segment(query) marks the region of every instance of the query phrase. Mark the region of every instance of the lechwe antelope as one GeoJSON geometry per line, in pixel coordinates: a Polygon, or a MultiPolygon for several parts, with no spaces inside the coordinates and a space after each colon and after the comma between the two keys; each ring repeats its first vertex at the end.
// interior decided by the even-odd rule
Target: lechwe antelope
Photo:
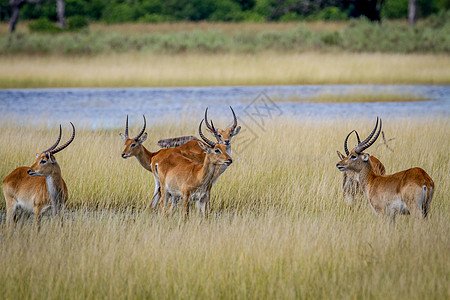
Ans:
{"type": "MultiPolygon", "coordinates": [[[[192,136],[184,136],[186,137],[171,138],[158,141],[158,146],[165,147],[177,147],[168,149],[177,149],[182,150],[179,153],[187,157],[200,164],[203,163],[205,156],[205,151],[199,146],[197,138],[192,136]]],[[[209,131],[216,139],[219,144],[224,144],[228,155],[231,155],[231,139],[240,132],[241,127],[237,125],[237,117],[232,107],[230,105],[230,109],[233,115],[233,124],[229,127],[225,129],[215,128],[215,127],[212,121],[208,121],[208,117],[207,115],[208,109],[206,107],[204,121],[209,131]]],[[[220,176],[227,169],[228,165],[217,165],[211,182],[211,186],[215,184],[220,176]]],[[[156,207],[161,197],[161,193],[159,192],[154,195],[152,202],[152,208],[156,207]]],[[[172,152],[161,151],[158,155],[159,157],[168,155],[172,152]]],[[[207,196],[209,202],[209,193],[207,196]]],[[[178,150],[174,151],[178,152],[178,150]]]]}
{"type": "MultiPolygon", "coordinates": [[[[347,204],[353,207],[355,203],[355,199],[360,199],[364,197],[363,192],[357,180],[355,172],[344,171],[342,181],[342,189],[344,198],[347,204]]],[[[369,161],[372,167],[375,174],[380,175],[385,175],[385,168],[383,164],[374,156],[370,156],[369,161]]],[[[356,135],[358,143],[361,143],[359,136],[356,130],[352,130],[345,139],[344,144],[344,150],[347,156],[349,155],[349,151],[347,146],[348,138],[354,131],[356,135]]],[[[346,157],[341,152],[337,151],[338,158],[342,160],[346,157]]]]}
{"type": "Polygon", "coordinates": [[[164,208],[167,210],[169,202],[172,202],[168,213],[171,213],[179,198],[183,198],[184,208],[184,216],[187,217],[189,213],[189,203],[191,199],[199,199],[200,203],[200,209],[204,216],[207,217],[207,207],[209,200],[209,196],[216,167],[224,165],[229,166],[232,162],[231,157],[227,154],[225,145],[208,140],[202,133],[201,128],[203,120],[199,124],[199,134],[203,141],[197,141],[197,143],[205,152],[204,161],[200,164],[184,156],[179,153],[173,152],[164,157],[155,157],[152,162],[154,175],[159,178],[164,198],[164,208]]]}
{"type": "Polygon", "coordinates": [[[413,168],[390,175],[376,175],[370,162],[370,155],[362,152],[373,144],[377,139],[381,131],[382,123],[381,119],[377,119],[375,128],[372,132],[365,140],[361,142],[350,152],[348,156],[335,165],[341,171],[350,171],[355,173],[358,181],[371,206],[376,214],[389,216],[394,223],[397,214],[411,214],[417,217],[426,218],[428,214],[434,190],[434,185],[433,181],[427,173],[421,168],[413,168]],[[379,123],[378,131],[375,133],[379,123]]]}
{"type": "MultiPolygon", "coordinates": [[[[187,137],[173,138],[159,141],[158,144],[162,147],[177,147],[173,148],[161,149],[155,153],[148,150],[142,145],[148,136],[145,132],[146,124],[146,120],[144,115],[144,125],[140,133],[135,138],[129,138],[128,133],[128,115],[127,117],[125,134],[120,134],[125,143],[125,148],[121,154],[124,159],[135,156],[141,165],[152,173],[152,161],[155,156],[160,160],[174,152],[178,153],[200,164],[204,162],[205,152],[199,145],[197,137],[187,137]]],[[[226,151],[230,156],[231,150],[231,145],[230,141],[232,137],[238,134],[241,126],[237,126],[237,119],[233,109],[230,105],[233,116],[233,125],[225,130],[215,128],[212,122],[206,126],[220,143],[225,144],[226,151]]],[[[154,175],[155,185],[155,189],[150,206],[155,209],[159,202],[161,195],[159,179],[154,175]]],[[[227,166],[219,166],[215,173],[213,184],[217,179],[225,170],[227,166]]],[[[205,117],[207,121],[207,108],[205,111],[205,117]]]]}
{"type": "MultiPolygon", "coordinates": [[[[121,155],[124,159],[134,156],[145,169],[152,172],[152,161],[155,156],[162,158],[173,152],[176,152],[182,155],[187,156],[193,160],[200,163],[204,161],[204,150],[198,146],[198,141],[194,140],[175,148],[161,149],[156,152],[152,152],[146,149],[143,144],[147,138],[147,133],[145,132],[146,126],[146,119],[143,115],[144,123],[143,127],[138,135],[132,138],[128,137],[128,117],[127,115],[125,134],[119,134],[125,143],[125,147],[121,155]]],[[[160,185],[159,179],[153,174],[155,185],[155,190],[152,199],[152,207],[155,208],[161,196],[160,185]]]]}
{"type": "Polygon", "coordinates": [[[33,212],[35,216],[36,224],[39,226],[42,213],[51,206],[53,215],[56,215],[64,206],[68,198],[67,187],[61,175],[61,170],[54,156],[54,155],[67,147],[74,140],[75,134],[75,126],[71,123],[73,131],[71,138],[63,145],[56,148],[60,141],[62,132],[61,125],[58,139],[51,147],[37,155],[36,162],[30,167],[19,167],[6,176],[3,182],[3,190],[6,202],[7,216],[7,220],[6,225],[10,224],[12,219],[16,224],[17,220],[16,211],[19,207],[25,210],[33,212]]]}

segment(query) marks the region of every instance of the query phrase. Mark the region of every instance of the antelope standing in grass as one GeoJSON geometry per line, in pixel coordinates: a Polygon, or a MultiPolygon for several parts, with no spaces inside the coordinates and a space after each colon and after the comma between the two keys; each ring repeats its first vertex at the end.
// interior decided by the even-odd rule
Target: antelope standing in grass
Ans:
{"type": "MultiPolygon", "coordinates": [[[[203,163],[205,156],[205,151],[197,144],[198,138],[191,136],[184,136],[186,137],[171,138],[158,141],[158,146],[165,147],[177,147],[173,149],[178,149],[186,147],[186,153],[180,153],[183,155],[200,164],[203,163]],[[194,153],[195,155],[189,154],[194,153]],[[201,156],[198,155],[199,152],[201,156]],[[185,144],[181,143],[185,142],[185,144]]],[[[215,127],[212,121],[208,121],[208,115],[207,117],[208,108],[206,108],[204,120],[209,131],[216,139],[219,144],[224,144],[228,155],[231,155],[231,139],[240,132],[241,127],[237,125],[237,117],[231,105],[230,107],[233,117],[233,122],[232,126],[225,129],[215,128],[215,127]]],[[[215,184],[222,173],[227,169],[228,165],[217,165],[211,182],[211,186],[215,184]]],[[[152,202],[152,208],[156,207],[161,197],[161,193],[159,192],[154,195],[152,202]]],[[[167,155],[169,152],[162,152],[158,155],[167,155]]],[[[209,193],[207,196],[209,202],[209,193]]]]}
{"type": "MultiPolygon", "coordinates": [[[[162,147],[169,147],[166,149],[161,149],[155,153],[148,150],[142,145],[148,136],[145,132],[146,124],[146,120],[144,115],[144,125],[140,133],[135,138],[129,138],[128,133],[128,115],[127,117],[125,134],[120,134],[125,143],[125,148],[121,154],[124,159],[135,156],[141,165],[152,173],[152,161],[155,156],[160,160],[174,152],[178,153],[200,164],[203,163],[205,156],[205,151],[199,146],[197,138],[192,136],[173,138],[159,141],[158,144],[162,147]]],[[[233,116],[233,125],[225,130],[215,128],[211,121],[211,125],[207,122],[207,126],[211,133],[215,136],[219,143],[224,143],[227,152],[230,156],[231,150],[231,145],[230,141],[232,137],[238,134],[241,126],[237,126],[237,119],[233,109],[230,105],[233,116]]],[[[154,175],[155,185],[155,189],[151,204],[152,209],[156,207],[161,197],[161,192],[159,179],[154,175]]],[[[217,178],[226,170],[226,165],[219,167],[215,174],[213,183],[217,182],[217,178]]],[[[207,120],[207,108],[205,111],[205,119],[207,120]]]]}
{"type": "Polygon", "coordinates": [[[209,200],[209,196],[217,166],[229,166],[232,162],[231,157],[227,154],[225,144],[215,143],[209,140],[202,134],[201,130],[202,120],[199,126],[199,134],[203,141],[196,141],[200,148],[204,150],[205,154],[203,162],[200,164],[179,153],[173,152],[166,156],[155,156],[152,162],[153,171],[155,175],[160,181],[164,198],[164,208],[167,209],[169,202],[172,202],[168,213],[171,213],[179,198],[183,198],[184,208],[184,216],[187,217],[189,213],[189,203],[191,199],[200,199],[200,209],[204,216],[207,217],[207,208],[209,200]]]}
{"type": "MultiPolygon", "coordinates": [[[[360,199],[364,197],[363,192],[357,180],[355,172],[344,171],[342,181],[342,189],[344,198],[347,204],[351,206],[355,205],[355,199],[360,199]]],[[[374,156],[370,156],[369,161],[373,169],[375,174],[380,175],[385,175],[385,168],[383,164],[374,156]]],[[[359,136],[356,130],[352,130],[345,139],[344,144],[344,150],[347,156],[349,155],[349,151],[347,146],[348,138],[354,131],[357,137],[358,143],[361,143],[359,136]]],[[[337,150],[337,154],[340,160],[344,160],[345,156],[337,150]]]]}
{"type": "Polygon", "coordinates": [[[67,186],[61,175],[61,170],[54,156],[57,153],[63,150],[74,140],[75,134],[75,126],[71,123],[73,131],[71,138],[62,146],[56,148],[60,141],[62,132],[61,125],[58,139],[51,147],[37,155],[35,163],[30,167],[19,167],[6,176],[3,182],[3,190],[6,202],[7,216],[6,226],[12,222],[17,223],[17,217],[16,212],[19,207],[27,211],[34,212],[36,223],[39,226],[42,213],[46,210],[51,207],[53,216],[57,214],[64,206],[68,198],[67,186]]]}
{"type": "MultiPolygon", "coordinates": [[[[197,141],[192,141],[184,144],[176,148],[162,149],[155,152],[151,152],[144,147],[143,144],[147,138],[147,133],[145,132],[146,126],[146,119],[143,115],[144,123],[143,128],[137,136],[130,138],[128,134],[128,116],[127,116],[125,132],[124,134],[119,134],[125,143],[125,147],[121,155],[124,159],[134,156],[145,169],[152,172],[152,159],[157,155],[167,155],[173,152],[177,152],[183,155],[187,155],[196,161],[201,162],[204,157],[203,150],[199,147],[193,145],[193,144],[197,145],[197,141]]],[[[151,202],[156,204],[151,206],[156,208],[156,205],[159,201],[161,193],[160,188],[160,183],[158,177],[153,174],[155,185],[155,190],[151,202]]]]}
{"type": "Polygon", "coordinates": [[[361,142],[350,152],[348,156],[335,165],[341,171],[350,171],[355,173],[359,183],[376,215],[384,215],[390,217],[394,224],[397,214],[411,214],[419,218],[426,218],[428,214],[434,191],[434,182],[426,172],[422,169],[417,167],[406,170],[390,175],[380,175],[376,174],[370,161],[370,155],[362,152],[373,144],[377,139],[380,133],[382,125],[382,120],[377,118],[375,129],[372,132],[365,140],[361,142]],[[376,128],[378,129],[375,135],[376,128]]]}

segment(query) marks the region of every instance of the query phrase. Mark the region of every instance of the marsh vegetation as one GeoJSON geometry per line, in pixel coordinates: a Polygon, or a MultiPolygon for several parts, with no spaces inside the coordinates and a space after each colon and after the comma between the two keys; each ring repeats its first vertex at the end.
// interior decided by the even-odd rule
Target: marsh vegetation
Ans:
{"type": "MultiPolygon", "coordinates": [[[[334,167],[338,159],[335,150],[342,150],[343,138],[355,126],[362,135],[373,128],[373,119],[327,120],[280,118],[268,123],[265,132],[245,148],[245,127],[233,142],[233,162],[212,190],[211,217],[206,220],[194,213],[186,223],[181,222],[182,210],[180,206],[170,219],[145,210],[153,192],[152,174],[142,168],[136,160],[123,160],[120,156],[123,144],[118,134],[124,128],[91,130],[80,128],[71,147],[57,157],[69,189],[68,213],[63,227],[54,219],[44,218],[40,233],[36,232],[28,218],[14,230],[6,230],[0,237],[0,292],[3,299],[20,298],[176,298],[302,298],[441,299],[450,297],[448,282],[450,278],[450,248],[449,162],[450,121],[443,118],[399,118],[383,119],[386,136],[396,138],[389,144],[394,153],[378,141],[369,151],[381,160],[389,173],[417,166],[423,167],[434,180],[436,188],[428,221],[421,221],[406,216],[398,218],[395,229],[383,219],[376,218],[364,200],[351,210],[344,202],[340,188],[342,174],[334,167]]],[[[17,166],[31,164],[38,150],[53,143],[57,129],[41,125],[33,128],[12,122],[3,122],[1,126],[0,155],[3,159],[0,170],[1,179],[17,166]]],[[[147,129],[149,137],[144,146],[155,151],[157,140],[170,136],[196,134],[197,120],[186,120],[181,123],[165,119],[147,129]]],[[[140,123],[130,131],[139,132],[140,123]]]]}
{"type": "Polygon", "coordinates": [[[448,84],[450,76],[450,40],[450,25],[446,12],[411,27],[400,21],[386,21],[381,25],[362,20],[343,22],[237,23],[185,23],[131,24],[92,24],[88,31],[53,34],[27,32],[25,26],[12,36],[7,35],[7,24],[0,24],[0,88],[68,87],[181,86],[308,84],[448,84]]]}

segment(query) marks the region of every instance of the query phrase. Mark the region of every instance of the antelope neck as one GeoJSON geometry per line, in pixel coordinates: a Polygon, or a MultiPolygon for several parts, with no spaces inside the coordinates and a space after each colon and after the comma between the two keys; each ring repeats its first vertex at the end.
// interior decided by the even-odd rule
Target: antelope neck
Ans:
{"type": "Polygon", "coordinates": [[[143,146],[142,147],[142,148],[138,155],[136,155],[136,157],[139,163],[147,170],[151,172],[152,172],[151,167],[151,160],[154,154],[148,150],[143,146]]]}
{"type": "Polygon", "coordinates": [[[45,177],[48,192],[52,203],[57,204],[61,202],[61,199],[64,193],[63,183],[60,170],[59,169],[46,176],[45,177]]]}
{"type": "Polygon", "coordinates": [[[369,182],[376,176],[373,171],[371,164],[368,162],[367,162],[364,167],[357,175],[358,182],[360,183],[361,187],[366,195],[368,195],[369,189],[369,182]]]}

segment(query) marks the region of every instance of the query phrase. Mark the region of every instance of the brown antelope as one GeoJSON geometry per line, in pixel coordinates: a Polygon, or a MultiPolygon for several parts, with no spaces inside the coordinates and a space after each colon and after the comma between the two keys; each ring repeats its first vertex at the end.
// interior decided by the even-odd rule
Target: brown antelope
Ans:
{"type": "Polygon", "coordinates": [[[389,216],[394,223],[397,214],[411,214],[417,217],[426,218],[428,214],[434,191],[434,185],[433,181],[427,173],[422,169],[417,167],[406,170],[390,175],[377,175],[374,171],[372,164],[370,162],[370,155],[362,152],[373,144],[377,139],[380,133],[382,125],[382,120],[377,118],[375,129],[372,132],[365,140],[361,142],[350,152],[348,156],[335,165],[341,171],[350,171],[355,173],[358,181],[364,193],[368,199],[375,214],[389,216]],[[379,123],[378,131],[375,133],[379,123]]]}
{"type": "MultiPolygon", "coordinates": [[[[208,109],[206,107],[204,120],[209,131],[216,139],[219,144],[224,144],[228,155],[231,155],[231,138],[237,135],[240,131],[241,127],[237,125],[237,117],[232,107],[230,105],[230,109],[233,115],[233,122],[232,126],[224,130],[219,128],[215,129],[212,119],[209,123],[207,115],[208,109]]],[[[198,141],[197,137],[190,136],[188,137],[183,137],[161,140],[157,143],[162,147],[172,147],[178,145],[184,141],[189,140],[185,145],[189,146],[186,152],[181,154],[200,164],[204,162],[205,153],[196,141],[198,141]],[[201,156],[197,156],[200,150],[201,156]],[[193,152],[196,155],[192,155],[193,152]]],[[[217,166],[210,185],[214,185],[217,181],[219,177],[226,169],[228,165],[225,164],[217,166]]],[[[162,194],[159,193],[154,196],[152,203],[152,207],[155,208],[162,194]]],[[[162,152],[158,155],[168,155],[162,152]]],[[[178,146],[176,149],[182,148],[184,146],[178,146]]],[[[207,196],[209,202],[209,193],[207,196]]]]}
{"type": "Polygon", "coordinates": [[[200,209],[204,216],[207,217],[207,207],[209,200],[209,196],[216,167],[224,165],[229,166],[232,162],[231,157],[227,154],[225,144],[215,143],[209,140],[202,134],[201,130],[202,120],[199,126],[199,134],[203,141],[197,141],[197,145],[205,151],[204,161],[200,164],[179,153],[173,152],[166,156],[155,156],[152,162],[153,171],[160,181],[162,190],[162,195],[164,195],[164,207],[166,210],[170,201],[171,205],[168,213],[171,213],[179,198],[183,198],[184,206],[184,216],[187,217],[189,213],[189,203],[191,199],[200,199],[200,209]]]}
{"type": "MultiPolygon", "coordinates": [[[[152,158],[159,155],[161,158],[168,155],[173,152],[176,152],[182,155],[187,156],[199,163],[203,162],[204,158],[204,150],[200,147],[198,147],[198,140],[193,140],[180,146],[175,148],[161,149],[156,152],[152,152],[146,149],[143,145],[144,141],[147,139],[147,133],[145,132],[146,126],[146,120],[144,115],[144,124],[142,129],[136,137],[132,138],[128,137],[128,117],[127,115],[125,134],[119,134],[125,143],[125,147],[121,155],[124,159],[134,156],[145,169],[152,172],[152,158]]],[[[161,195],[159,179],[153,174],[155,185],[155,189],[152,201],[152,207],[155,208],[159,201],[161,195]]]]}
{"type": "MultiPolygon", "coordinates": [[[[157,156],[160,161],[167,156],[174,152],[178,153],[200,164],[204,162],[205,152],[203,148],[199,146],[197,137],[185,137],[162,140],[157,143],[161,146],[168,147],[178,146],[174,148],[161,149],[156,152],[152,152],[146,149],[142,144],[147,139],[147,133],[144,133],[146,126],[146,120],[144,115],[144,125],[142,130],[135,138],[128,138],[128,115],[127,117],[125,134],[120,134],[125,143],[125,148],[122,153],[122,157],[125,159],[129,157],[135,156],[144,168],[152,172],[152,159],[157,156]]],[[[241,126],[237,126],[237,119],[233,109],[230,105],[233,116],[233,125],[225,130],[220,129],[216,129],[212,123],[207,125],[208,129],[213,133],[219,143],[225,144],[226,150],[229,155],[231,151],[231,145],[230,141],[232,137],[238,134],[241,126]]],[[[160,184],[158,178],[154,175],[155,185],[155,189],[151,204],[151,208],[156,208],[161,196],[160,184]]],[[[225,165],[219,167],[214,176],[213,185],[217,179],[225,170],[227,166],[225,165]]],[[[207,120],[207,108],[204,115],[207,120]]]]}
{"type": "MultiPolygon", "coordinates": [[[[344,171],[342,181],[342,189],[344,198],[346,203],[351,206],[354,206],[356,198],[360,199],[364,196],[356,177],[356,173],[348,171],[344,171]]],[[[374,156],[370,156],[369,161],[376,175],[385,175],[385,168],[383,164],[374,156]]],[[[355,132],[359,144],[361,142],[358,134],[356,130],[352,130],[345,139],[344,144],[344,150],[347,156],[349,155],[349,151],[347,146],[347,142],[350,135],[355,132]]],[[[342,160],[346,157],[338,151],[337,152],[338,157],[342,160]]]]}
{"type": "Polygon", "coordinates": [[[61,138],[62,130],[60,124],[60,131],[58,139],[51,147],[37,155],[35,163],[30,167],[19,167],[6,176],[3,182],[3,190],[6,202],[7,216],[7,220],[6,224],[10,224],[12,220],[17,224],[17,219],[16,212],[19,207],[27,211],[34,212],[36,223],[39,226],[42,213],[49,208],[52,207],[52,214],[55,215],[63,208],[68,198],[67,187],[61,175],[61,171],[54,155],[64,149],[74,140],[75,134],[75,127],[71,122],[73,133],[70,139],[63,145],[56,148],[61,138]]]}

